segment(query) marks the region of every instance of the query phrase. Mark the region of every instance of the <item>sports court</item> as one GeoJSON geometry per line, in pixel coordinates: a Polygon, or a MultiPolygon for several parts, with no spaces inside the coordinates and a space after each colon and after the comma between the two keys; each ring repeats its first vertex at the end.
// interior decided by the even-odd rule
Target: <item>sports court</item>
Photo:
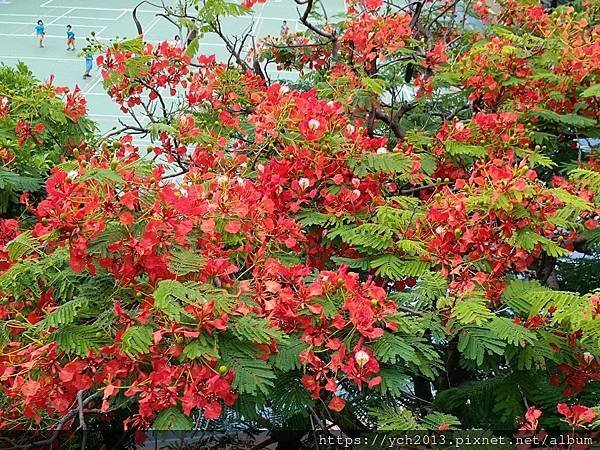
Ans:
{"type": "MultiPolygon", "coordinates": [[[[0,61],[12,66],[19,61],[25,62],[40,80],[46,80],[51,74],[55,75],[55,83],[72,87],[77,84],[87,94],[90,117],[98,122],[101,130],[107,130],[117,124],[115,120],[123,115],[104,92],[100,75],[94,67],[93,77],[83,81],[84,60],[78,53],[86,44],[85,39],[93,31],[99,39],[106,40],[135,36],[136,30],[132,15],[133,9],[140,0],[0,0],[0,61]],[[40,48],[34,34],[34,27],[38,19],[42,19],[46,26],[45,48],[40,48]],[[71,25],[76,36],[77,51],[66,51],[66,25],[71,25]]],[[[292,0],[269,0],[267,4],[257,5],[252,16],[222,19],[223,31],[230,36],[240,35],[252,25],[253,33],[256,39],[269,35],[279,35],[283,20],[287,20],[290,31],[305,29],[298,21],[297,4],[292,0]]],[[[172,40],[179,31],[165,19],[156,16],[158,9],[144,3],[138,10],[138,18],[143,26],[145,38],[150,41],[172,40]]],[[[218,59],[226,61],[229,56],[219,36],[206,33],[200,44],[200,53],[216,55],[218,59]]],[[[330,14],[344,11],[344,0],[325,0],[330,14]]],[[[270,73],[273,78],[296,78],[294,73],[270,73]]],[[[168,7],[178,5],[178,0],[163,0],[168,7]]]]}

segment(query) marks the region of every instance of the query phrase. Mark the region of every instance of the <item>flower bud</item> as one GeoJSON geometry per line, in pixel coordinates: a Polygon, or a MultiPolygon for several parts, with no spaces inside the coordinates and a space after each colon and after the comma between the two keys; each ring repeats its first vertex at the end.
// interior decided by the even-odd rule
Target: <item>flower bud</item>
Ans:
{"type": "Polygon", "coordinates": [[[310,185],[310,182],[308,178],[303,177],[298,180],[298,183],[300,187],[302,190],[306,190],[310,185]]]}
{"type": "Polygon", "coordinates": [[[309,129],[313,130],[313,131],[318,129],[319,127],[320,129],[320,122],[316,119],[310,119],[308,123],[308,125],[309,129]]]}
{"type": "Polygon", "coordinates": [[[360,367],[364,367],[365,363],[366,365],[370,359],[369,355],[365,352],[365,351],[361,350],[355,354],[355,360],[359,366],[360,367]]]}
{"type": "Polygon", "coordinates": [[[586,364],[587,365],[591,364],[595,358],[594,357],[590,352],[584,352],[583,355],[583,359],[586,364]]]}

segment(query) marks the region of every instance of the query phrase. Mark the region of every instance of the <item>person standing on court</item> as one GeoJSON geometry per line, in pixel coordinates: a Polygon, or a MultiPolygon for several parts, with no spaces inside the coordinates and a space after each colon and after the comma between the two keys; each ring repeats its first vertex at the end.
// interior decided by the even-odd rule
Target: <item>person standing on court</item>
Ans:
{"type": "Polygon", "coordinates": [[[39,41],[39,45],[41,49],[44,47],[43,43],[45,36],[45,27],[42,20],[41,19],[37,21],[37,25],[35,28],[35,34],[39,41]]]}
{"type": "Polygon", "coordinates": [[[174,38],[174,40],[170,42],[170,45],[175,48],[181,48],[181,39],[179,35],[175,35],[174,38]]]}
{"type": "Polygon", "coordinates": [[[282,24],[281,31],[281,36],[287,36],[289,33],[289,28],[286,20],[284,20],[282,24]]]}
{"type": "Polygon", "coordinates": [[[72,29],[71,25],[67,25],[67,50],[70,50],[75,51],[75,34],[72,30],[72,29]]]}
{"type": "Polygon", "coordinates": [[[85,50],[84,48],[85,60],[85,71],[83,77],[85,79],[86,79],[91,77],[90,73],[93,67],[93,54],[90,48],[86,48],[85,50]]]}

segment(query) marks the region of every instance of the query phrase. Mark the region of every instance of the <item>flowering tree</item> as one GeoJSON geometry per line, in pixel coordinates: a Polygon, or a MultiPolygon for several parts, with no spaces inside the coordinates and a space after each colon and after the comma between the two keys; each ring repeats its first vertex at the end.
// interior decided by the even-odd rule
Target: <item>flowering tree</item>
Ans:
{"type": "MultiPolygon", "coordinates": [[[[478,429],[536,431],[539,427],[575,429],[596,426],[600,369],[600,298],[597,291],[564,290],[558,263],[573,254],[593,253],[599,234],[600,165],[597,154],[600,48],[597,5],[585,3],[550,10],[526,1],[508,0],[492,7],[485,2],[415,2],[403,7],[379,0],[350,1],[347,13],[337,24],[328,19],[326,2],[296,0],[305,31],[260,40],[226,35],[220,24],[230,16],[246,14],[256,1],[239,5],[221,0],[189,0],[180,9],[166,8],[162,16],[188,32],[188,47],[136,39],[111,43],[98,58],[106,91],[133,119],[113,134],[63,148],[62,159],[45,182],[45,195],[40,201],[24,201],[34,221],[15,222],[0,243],[2,427],[83,428],[116,418],[128,428],[187,429],[203,424],[222,429],[228,421],[271,430],[283,449],[306,433],[278,435],[279,429],[406,430],[478,429]],[[204,32],[220,35],[232,56],[228,64],[195,52],[204,32]],[[272,82],[270,64],[299,71],[298,82],[272,82]],[[149,136],[154,144],[143,150],[134,145],[135,136],[149,136]]],[[[17,133],[36,126],[37,117],[19,118],[17,97],[2,93],[1,126],[17,133]]],[[[67,118],[76,124],[82,110],[67,118]]]]}

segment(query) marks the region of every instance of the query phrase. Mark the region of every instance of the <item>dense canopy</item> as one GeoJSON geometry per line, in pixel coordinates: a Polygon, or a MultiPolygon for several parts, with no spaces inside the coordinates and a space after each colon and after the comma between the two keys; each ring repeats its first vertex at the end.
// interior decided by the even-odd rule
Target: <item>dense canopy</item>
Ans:
{"type": "Polygon", "coordinates": [[[308,432],[282,433],[277,430],[410,430],[480,429],[504,432],[598,427],[600,388],[600,292],[597,245],[600,240],[600,162],[598,155],[600,76],[599,4],[588,1],[550,7],[526,0],[405,2],[354,0],[342,17],[327,14],[327,1],[297,0],[302,30],[256,40],[224,34],[221,23],[250,12],[256,1],[184,0],[186,8],[165,8],[163,15],[191,37],[187,46],[145,42],[141,23],[137,39],[107,43],[92,41],[107,92],[130,118],[102,136],[86,116],[86,102],[80,92],[35,81],[25,68],[0,68],[0,422],[2,429],[124,427],[135,429],[239,428],[270,430],[281,448],[292,448],[290,441],[313,445],[308,432]],[[231,55],[228,63],[196,52],[205,33],[219,34],[231,55]],[[272,80],[274,67],[297,74],[272,80]],[[153,139],[147,149],[135,145],[139,136],[153,139]]]}

